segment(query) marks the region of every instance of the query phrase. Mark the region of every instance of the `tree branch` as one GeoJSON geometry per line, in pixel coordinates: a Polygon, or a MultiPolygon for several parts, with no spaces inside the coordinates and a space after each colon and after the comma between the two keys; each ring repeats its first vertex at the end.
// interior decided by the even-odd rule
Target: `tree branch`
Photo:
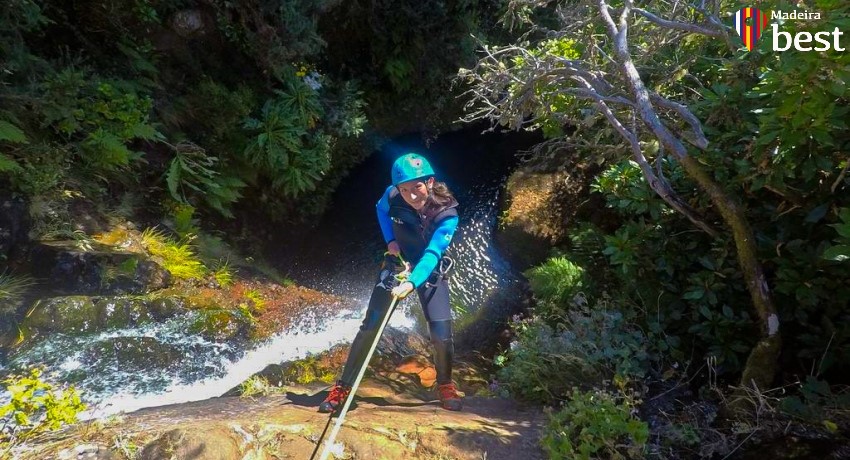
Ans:
{"type": "Polygon", "coordinates": [[[692,132],[692,137],[685,136],[686,140],[702,150],[706,149],[709,143],[702,129],[701,123],[697,118],[687,107],[683,105],[665,98],[656,93],[650,94],[650,100],[659,106],[665,108],[672,110],[680,116],[691,126],[692,132]]]}
{"type": "Polygon", "coordinates": [[[602,97],[597,95],[591,90],[588,82],[582,82],[588,89],[588,95],[594,98],[597,106],[615,129],[631,146],[633,157],[640,167],[651,188],[666,202],[674,209],[683,215],[699,228],[715,239],[720,234],[706,222],[698,216],[696,211],[692,208],[678,196],[667,181],[657,176],[652,169],[643,153],[636,133],[624,126],[610,108],[602,97]]]}
{"type": "Polygon", "coordinates": [[[721,38],[725,35],[724,31],[714,28],[710,28],[699,25],[670,20],[662,18],[641,8],[632,8],[633,11],[649,20],[653,23],[662,27],[669,29],[679,30],[683,31],[721,38]]]}

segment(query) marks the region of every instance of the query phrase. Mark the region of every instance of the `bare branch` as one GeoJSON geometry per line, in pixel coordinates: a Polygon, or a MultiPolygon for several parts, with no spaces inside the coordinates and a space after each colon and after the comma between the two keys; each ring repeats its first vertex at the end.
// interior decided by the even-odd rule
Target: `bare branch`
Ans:
{"type": "Polygon", "coordinates": [[[641,8],[633,8],[633,11],[649,20],[655,24],[665,28],[690,32],[719,38],[724,36],[725,32],[721,29],[705,27],[701,25],[669,20],[660,17],[641,8]]]}
{"type": "MultiPolygon", "coordinates": [[[[696,226],[714,238],[719,236],[718,232],[697,215],[696,211],[677,195],[668,182],[654,173],[645,156],[640,145],[637,133],[630,130],[620,121],[607,104],[601,97],[596,97],[595,101],[597,106],[616,130],[631,146],[633,157],[640,167],[651,188],[666,202],[674,209],[686,217],[696,226]]],[[[589,90],[589,83],[583,82],[589,90]]],[[[591,90],[588,94],[594,94],[591,90]]]]}
{"type": "Polygon", "coordinates": [[[691,127],[692,131],[692,136],[683,136],[686,140],[695,146],[703,150],[706,149],[709,143],[702,129],[701,123],[697,118],[685,105],[675,102],[663,97],[656,93],[652,93],[650,96],[652,102],[661,107],[672,110],[685,120],[691,127]]]}
{"type": "Polygon", "coordinates": [[[843,180],[847,173],[850,168],[850,159],[848,159],[846,164],[835,181],[833,183],[830,189],[832,194],[834,194],[836,190],[843,180]]]}
{"type": "Polygon", "coordinates": [[[618,34],[618,30],[613,20],[608,9],[609,7],[605,0],[598,0],[598,5],[601,17],[602,17],[603,21],[608,29],[609,35],[613,40],[618,34]]]}

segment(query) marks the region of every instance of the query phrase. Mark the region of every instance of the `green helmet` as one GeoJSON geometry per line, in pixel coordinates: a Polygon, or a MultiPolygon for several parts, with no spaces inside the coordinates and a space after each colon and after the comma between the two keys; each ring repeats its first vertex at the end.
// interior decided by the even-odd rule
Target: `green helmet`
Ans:
{"type": "Polygon", "coordinates": [[[398,158],[394,163],[391,169],[391,175],[392,183],[395,187],[404,182],[427,177],[435,175],[434,171],[428,161],[423,156],[413,153],[408,153],[398,158]]]}

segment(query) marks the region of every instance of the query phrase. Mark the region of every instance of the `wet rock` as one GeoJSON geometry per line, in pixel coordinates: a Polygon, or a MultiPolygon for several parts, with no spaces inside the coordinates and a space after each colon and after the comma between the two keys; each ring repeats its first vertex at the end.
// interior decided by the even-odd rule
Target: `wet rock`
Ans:
{"type": "Polygon", "coordinates": [[[234,432],[222,427],[214,427],[206,430],[175,429],[167,432],[152,442],[145,446],[140,455],[140,460],[158,460],[170,458],[200,460],[227,460],[243,458],[243,456],[234,432]]]}
{"type": "Polygon", "coordinates": [[[244,316],[238,311],[220,309],[215,309],[197,310],[195,319],[190,327],[190,331],[194,334],[198,334],[211,341],[222,342],[228,341],[238,337],[245,337],[249,328],[249,319],[244,316]]]}
{"type": "Polygon", "coordinates": [[[30,222],[27,203],[22,198],[18,197],[3,196],[0,200],[0,262],[5,262],[19,254],[23,246],[29,241],[28,236],[30,222]]]}
{"type": "Polygon", "coordinates": [[[189,38],[202,35],[206,33],[206,16],[201,10],[195,9],[186,9],[174,13],[169,19],[169,24],[172,30],[180,36],[184,38],[189,38]]]}
{"type": "MultiPolygon", "coordinates": [[[[604,203],[591,200],[590,183],[599,167],[592,164],[566,164],[562,156],[570,154],[562,152],[547,158],[540,158],[526,164],[511,175],[507,182],[506,197],[495,239],[503,253],[516,269],[524,270],[545,260],[551,247],[566,241],[568,227],[577,214],[587,214],[587,203],[593,202],[593,206],[604,208],[604,203]]],[[[592,223],[597,220],[587,217],[592,223]]]]}
{"type": "Polygon", "coordinates": [[[415,332],[388,327],[385,329],[377,348],[376,352],[387,359],[394,364],[398,363],[403,359],[407,357],[416,355],[423,356],[430,356],[431,352],[431,345],[427,338],[415,332]]]}
{"type": "Polygon", "coordinates": [[[30,264],[33,275],[49,281],[48,289],[59,293],[82,294],[139,294],[167,287],[171,280],[170,274],[162,267],[138,254],[129,252],[113,251],[107,246],[96,243],[69,241],[57,241],[55,242],[41,242],[34,247],[30,254],[30,264]]]}
{"type": "Polygon", "coordinates": [[[513,266],[521,270],[540,263],[546,258],[551,247],[563,240],[567,223],[566,215],[559,206],[558,194],[563,183],[570,176],[566,173],[557,171],[549,172],[518,170],[511,175],[507,183],[507,208],[503,211],[496,237],[497,242],[506,258],[510,260],[513,266]]]}
{"type": "Polygon", "coordinates": [[[93,332],[103,329],[105,316],[103,311],[104,305],[94,301],[94,298],[86,296],[67,296],[42,299],[37,302],[22,323],[22,329],[36,334],[41,333],[60,332],[70,334],[80,334],[93,332]]]}
{"type": "Polygon", "coordinates": [[[22,322],[22,329],[36,335],[57,332],[75,335],[102,331],[108,329],[117,329],[131,327],[155,321],[159,322],[174,316],[183,310],[185,301],[179,298],[153,298],[129,296],[105,296],[101,297],[79,296],[60,296],[37,301],[22,322]]]}
{"type": "Polygon", "coordinates": [[[116,337],[96,343],[96,344],[82,353],[81,360],[85,363],[103,362],[116,363],[123,363],[125,368],[138,369],[157,369],[164,370],[178,364],[184,355],[183,351],[172,345],[160,342],[156,339],[151,337],[116,337]]]}
{"type": "Polygon", "coordinates": [[[140,298],[118,297],[99,298],[97,302],[102,309],[104,327],[108,329],[112,328],[114,329],[135,326],[153,321],[154,317],[148,306],[148,302],[140,298]]]}
{"type": "Polygon", "coordinates": [[[59,452],[57,456],[58,460],[118,460],[120,457],[114,454],[106,447],[95,444],[81,444],[73,448],[65,449],[59,452]]]}

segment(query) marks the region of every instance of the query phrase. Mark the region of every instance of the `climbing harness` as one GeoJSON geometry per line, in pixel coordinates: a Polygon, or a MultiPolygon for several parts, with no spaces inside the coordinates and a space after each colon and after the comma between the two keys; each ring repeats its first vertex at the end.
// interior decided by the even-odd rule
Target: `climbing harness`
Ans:
{"type": "MultiPolygon", "coordinates": [[[[394,295],[392,301],[384,317],[373,342],[366,356],[355,380],[339,414],[335,425],[329,437],[325,442],[325,446],[319,460],[326,460],[330,454],[335,439],[342,425],[345,416],[353,400],[357,390],[384,330],[400,298],[394,295]]],[[[406,268],[403,272],[387,277],[399,284],[407,280],[409,273],[409,269],[400,255],[395,257],[397,257],[406,268]]],[[[315,449],[311,455],[310,459],[313,460],[321,444],[325,434],[336,411],[331,411],[325,427],[317,442],[315,449]]],[[[388,290],[393,289],[383,284],[385,280],[381,280],[381,285],[388,290]]],[[[385,252],[385,257],[389,254],[385,252]]]]}
{"type": "Polygon", "coordinates": [[[431,287],[437,284],[444,279],[449,279],[449,273],[452,268],[454,264],[454,260],[450,257],[444,254],[440,260],[439,259],[438,265],[434,273],[436,277],[432,275],[426,282],[426,287],[431,287]],[[431,278],[435,278],[432,283],[431,278]]]}

